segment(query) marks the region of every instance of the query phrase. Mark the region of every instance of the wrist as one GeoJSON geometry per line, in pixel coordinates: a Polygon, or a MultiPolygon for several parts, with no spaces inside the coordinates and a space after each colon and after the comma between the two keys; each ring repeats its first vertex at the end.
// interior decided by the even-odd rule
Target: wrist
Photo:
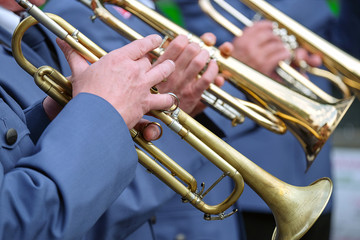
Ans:
{"type": "Polygon", "coordinates": [[[44,99],[43,103],[43,107],[46,114],[50,120],[53,120],[62,109],[61,105],[60,105],[54,100],[50,97],[48,96],[44,99]]]}

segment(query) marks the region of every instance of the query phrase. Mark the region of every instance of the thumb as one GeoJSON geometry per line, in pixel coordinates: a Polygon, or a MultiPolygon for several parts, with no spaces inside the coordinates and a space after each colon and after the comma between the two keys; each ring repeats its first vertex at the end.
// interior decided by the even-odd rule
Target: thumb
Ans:
{"type": "Polygon", "coordinates": [[[58,45],[64,54],[65,57],[69,64],[72,74],[72,75],[76,75],[79,74],[89,67],[89,65],[85,59],[79,54],[70,46],[64,41],[58,38],[57,37],[56,41],[58,45]]]}
{"type": "Polygon", "coordinates": [[[136,130],[142,133],[142,135],[146,141],[154,141],[160,138],[162,134],[162,129],[155,123],[149,121],[145,119],[141,119],[134,127],[136,130]]]}

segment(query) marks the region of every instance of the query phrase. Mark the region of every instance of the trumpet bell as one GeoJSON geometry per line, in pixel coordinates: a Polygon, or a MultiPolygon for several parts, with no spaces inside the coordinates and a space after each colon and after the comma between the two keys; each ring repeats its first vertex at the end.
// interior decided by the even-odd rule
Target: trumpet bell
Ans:
{"type": "Polygon", "coordinates": [[[300,116],[296,119],[279,113],[282,119],[286,124],[288,128],[298,140],[305,151],[307,167],[306,172],[310,167],[316,158],[316,157],[324,145],[336,128],[348,110],[355,98],[356,97],[350,97],[350,98],[342,100],[338,103],[333,105],[326,105],[314,102],[311,107],[304,104],[303,107],[309,109],[303,113],[308,114],[306,115],[300,116]],[[304,119],[309,125],[302,124],[298,119],[304,119]]]}
{"type": "MultiPolygon", "coordinates": [[[[195,120],[177,108],[172,113],[151,110],[151,115],[155,116],[205,156],[224,172],[223,177],[228,176],[234,179],[234,190],[222,203],[215,205],[207,205],[202,201],[203,197],[212,187],[203,194],[196,191],[196,180],[179,166],[168,158],[150,143],[141,138],[136,130],[132,129],[131,134],[135,142],[144,149],[148,150],[151,155],[160,161],[161,165],[138,148],[136,148],[140,162],[186,200],[205,213],[205,219],[221,219],[234,213],[234,211],[227,215],[222,212],[227,209],[238,199],[242,192],[245,182],[260,195],[273,211],[279,230],[275,232],[275,239],[293,239],[292,235],[297,239],[298,228],[302,233],[310,228],[325,207],[330,197],[332,190],[331,179],[322,179],[308,187],[301,188],[289,185],[274,177],[259,167],[230,146],[195,120]],[[162,166],[163,164],[170,172],[165,170],[162,166]],[[214,218],[210,214],[219,214],[214,218]],[[187,186],[183,186],[182,182],[186,182],[187,186]],[[181,182],[176,177],[180,178],[181,182]]],[[[22,37],[27,28],[19,26],[14,33],[14,39],[13,51],[18,53],[13,55],[19,62],[23,61],[20,43],[22,37]]],[[[44,14],[39,10],[35,10],[43,22],[56,26],[69,24],[63,20],[58,18],[54,21],[54,16],[44,14]]],[[[38,70],[33,66],[30,70],[40,71],[39,77],[52,73],[52,69],[42,68],[38,70]]],[[[28,17],[19,24],[25,26],[24,22],[38,23],[32,17],[28,17]]],[[[61,84],[61,87],[55,89],[62,91],[64,87],[70,91],[68,84],[61,84]]],[[[93,49],[100,49],[92,43],[84,46],[93,49]]],[[[46,79],[53,80],[57,73],[46,79]]],[[[80,44],[80,42],[73,40],[71,44],[80,44]]],[[[97,52],[101,55],[106,53],[102,51],[97,52]]],[[[74,34],[66,34],[66,36],[70,37],[74,34]]],[[[67,79],[62,76],[62,80],[67,79]]]]}
{"type": "Polygon", "coordinates": [[[313,100],[299,93],[292,91],[286,87],[269,78],[265,77],[257,71],[250,71],[246,65],[242,64],[235,59],[231,58],[221,59],[222,66],[220,68],[224,66],[227,73],[228,81],[235,87],[244,92],[251,99],[267,109],[282,120],[293,134],[299,141],[305,152],[306,157],[307,169],[310,167],[323,146],[344,116],[354,100],[353,96],[339,101],[335,103],[325,103],[313,100]]]}
{"type": "MultiPolygon", "coordinates": [[[[340,100],[329,103],[314,100],[296,92],[262,74],[241,62],[231,57],[226,58],[222,56],[218,48],[203,46],[203,48],[208,50],[212,57],[217,60],[219,71],[222,72],[228,81],[241,91],[255,100],[261,106],[268,110],[285,123],[286,127],[296,135],[304,149],[307,157],[307,166],[310,167],[316,156],[333,131],[352,102],[352,100],[340,100]],[[345,105],[345,103],[349,104],[343,107],[338,107],[338,105],[345,105]],[[325,114],[326,117],[321,117],[320,112],[325,114]],[[337,119],[332,117],[337,115],[337,119]],[[330,121],[327,124],[326,120],[330,121]]],[[[184,35],[191,36],[190,40],[198,43],[202,43],[201,39],[167,19],[160,14],[135,0],[93,0],[91,3],[102,2],[102,4],[107,3],[113,4],[123,8],[138,17],[158,31],[165,34],[171,39],[179,35],[184,35]]],[[[103,16],[108,19],[108,16],[103,16]]],[[[284,129],[284,127],[278,129],[284,129]]]]}
{"type": "MultiPolygon", "coordinates": [[[[226,145],[219,144],[214,146],[214,150],[218,151],[221,156],[230,155],[229,162],[234,168],[238,170],[243,177],[244,181],[261,197],[271,210],[276,221],[276,228],[272,239],[285,240],[290,240],[300,239],[312,226],[325,208],[332,194],[333,186],[331,179],[327,178],[321,178],[308,186],[303,187],[299,187],[288,184],[278,179],[262,169],[231,147],[226,145]]],[[[209,135],[199,138],[207,144],[218,140],[216,136],[209,135]]],[[[204,127],[195,123],[189,122],[184,125],[198,125],[197,127],[202,133],[204,127]]],[[[193,121],[191,118],[189,121],[193,121]]]]}
{"type": "Polygon", "coordinates": [[[321,178],[306,187],[284,188],[279,189],[279,194],[283,196],[278,201],[274,201],[274,205],[272,209],[276,223],[276,227],[271,240],[291,240],[300,239],[312,226],[316,221],[325,207],[330,197],[327,193],[332,191],[333,185],[329,178],[321,178]],[[318,207],[314,209],[309,207],[308,202],[318,207]],[[300,218],[297,216],[303,216],[300,218]],[[291,204],[287,203],[291,202],[291,204]]]}
{"type": "MultiPolygon", "coordinates": [[[[197,150],[223,171],[223,177],[231,177],[234,181],[234,187],[232,193],[222,202],[215,205],[206,204],[203,199],[205,194],[198,191],[196,181],[193,177],[180,166],[150,142],[145,141],[139,133],[134,129],[129,130],[134,140],[140,147],[146,150],[162,164],[159,164],[137,147],[136,150],[138,154],[139,162],[146,167],[173,190],[182,196],[182,198],[204,213],[207,220],[212,220],[223,219],[237,212],[223,213],[234,204],[240,196],[244,187],[244,182],[240,173],[218,154],[212,150],[210,146],[203,143],[198,138],[191,130],[185,128],[173,117],[164,112],[155,110],[150,113],[159,118],[197,150]]],[[[28,11],[31,15],[20,22],[13,34],[12,43],[13,56],[21,67],[31,75],[33,76],[38,86],[56,101],[63,106],[67,104],[72,98],[72,89],[71,82],[61,74],[49,66],[42,66],[38,68],[29,62],[24,56],[21,47],[21,42],[24,35],[28,28],[40,22],[58,36],[65,40],[69,45],[80,53],[91,63],[95,62],[107,53],[63,19],[56,15],[48,13],[46,14],[26,0],[23,0],[24,7],[29,6],[28,11]]],[[[176,107],[176,112],[181,115],[181,110],[176,107]]],[[[206,193],[212,190],[208,189],[206,193]]]]}

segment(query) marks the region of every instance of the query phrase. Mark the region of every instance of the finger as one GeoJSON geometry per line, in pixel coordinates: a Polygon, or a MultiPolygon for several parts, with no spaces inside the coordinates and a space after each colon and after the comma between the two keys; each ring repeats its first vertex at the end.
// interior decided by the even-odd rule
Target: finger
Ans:
{"type": "Polygon", "coordinates": [[[322,64],[322,60],[321,56],[320,56],[316,54],[311,54],[313,55],[310,55],[308,60],[308,64],[313,67],[318,67],[322,64]]]}
{"type": "Polygon", "coordinates": [[[232,43],[228,42],[224,42],[219,48],[220,52],[221,52],[222,56],[227,57],[231,56],[233,51],[234,51],[234,47],[232,43]]]}
{"type": "Polygon", "coordinates": [[[186,75],[189,80],[193,79],[194,78],[205,68],[207,63],[208,63],[210,56],[207,50],[202,50],[196,57],[192,59],[186,70],[186,75]]]}
{"type": "Polygon", "coordinates": [[[145,72],[149,71],[150,70],[152,66],[151,62],[147,56],[146,56],[142,58],[137,60],[136,62],[140,67],[141,70],[145,72]]]}
{"type": "Polygon", "coordinates": [[[255,23],[251,26],[247,28],[253,28],[259,30],[259,29],[264,30],[273,30],[273,22],[269,20],[259,20],[261,21],[253,22],[255,23]]]}
{"type": "Polygon", "coordinates": [[[224,77],[220,75],[216,75],[218,76],[215,78],[214,84],[219,87],[222,87],[224,85],[225,81],[224,77]]]}
{"type": "Polygon", "coordinates": [[[272,23],[268,21],[262,21],[255,23],[253,26],[245,28],[242,37],[247,39],[248,42],[249,40],[251,44],[260,46],[265,44],[268,42],[275,41],[282,42],[281,38],[278,36],[274,34],[273,27],[272,23]]]}
{"type": "Polygon", "coordinates": [[[119,58],[124,56],[124,54],[128,57],[133,60],[137,60],[143,57],[149,52],[160,46],[160,45],[162,41],[161,36],[153,34],[155,35],[150,35],[141,39],[137,40],[134,41],[128,44],[121,48],[114,50],[114,54],[118,54],[119,58]]]}
{"type": "Polygon", "coordinates": [[[219,68],[215,60],[211,60],[208,65],[207,70],[203,73],[202,77],[195,82],[195,86],[194,87],[195,91],[201,94],[202,92],[208,88],[211,83],[213,83],[218,75],[219,68]]]}
{"type": "Polygon", "coordinates": [[[167,60],[151,68],[147,73],[148,80],[149,86],[150,87],[154,86],[161,82],[161,81],[169,76],[175,69],[175,63],[171,60],[167,60]]]}
{"type": "Polygon", "coordinates": [[[73,75],[76,75],[82,72],[89,67],[89,65],[85,59],[72,48],[64,41],[58,38],[57,37],[56,41],[58,45],[64,54],[65,57],[68,62],[73,75]]]}
{"type": "Polygon", "coordinates": [[[268,72],[264,74],[266,74],[269,76],[274,73],[279,65],[279,62],[284,60],[289,59],[291,58],[291,54],[288,52],[284,51],[280,51],[268,57],[268,64],[267,62],[268,72]]]}
{"type": "Polygon", "coordinates": [[[282,43],[271,42],[261,48],[257,47],[251,48],[247,55],[243,56],[239,55],[238,58],[246,63],[250,66],[263,73],[264,74],[269,75],[274,69],[277,65],[281,58],[285,58],[290,55],[284,47],[282,43]]]}
{"type": "Polygon", "coordinates": [[[274,73],[274,72],[278,66],[279,62],[291,58],[291,55],[289,51],[283,47],[283,45],[274,44],[270,44],[266,47],[267,49],[263,51],[267,53],[265,56],[262,62],[258,63],[260,64],[257,69],[263,73],[269,76],[274,73]]]}
{"type": "Polygon", "coordinates": [[[285,48],[284,44],[280,37],[277,36],[271,33],[272,34],[263,34],[257,37],[258,40],[257,41],[259,47],[261,47],[265,46],[269,44],[276,44],[285,48]]]}
{"type": "Polygon", "coordinates": [[[160,137],[161,133],[161,129],[156,125],[145,119],[141,119],[134,127],[137,131],[142,133],[142,135],[146,141],[154,141],[158,139],[160,137]]]}
{"type": "Polygon", "coordinates": [[[291,52],[287,49],[286,49],[282,43],[271,43],[273,44],[269,44],[262,50],[268,54],[264,55],[268,58],[272,58],[277,59],[276,62],[278,62],[282,60],[291,59],[291,52]]]}
{"type": "Polygon", "coordinates": [[[175,61],[180,55],[185,48],[189,43],[189,41],[187,37],[183,35],[180,35],[173,40],[170,43],[163,54],[159,58],[155,64],[155,65],[160,63],[167,59],[169,59],[175,61]]]}
{"type": "Polygon", "coordinates": [[[146,53],[144,57],[146,57],[149,61],[150,62],[152,63],[155,62],[158,57],[158,56],[151,53],[146,53]]]}
{"type": "Polygon", "coordinates": [[[199,54],[201,50],[200,46],[196,43],[191,43],[189,44],[188,44],[176,61],[176,64],[177,70],[181,69],[186,69],[190,64],[195,57],[199,54]]]}
{"type": "Polygon", "coordinates": [[[149,98],[149,109],[147,109],[147,113],[150,110],[168,110],[174,105],[175,101],[174,97],[169,94],[151,94],[151,95],[149,98]]]}
{"type": "Polygon", "coordinates": [[[205,33],[201,36],[201,40],[208,46],[212,46],[215,45],[216,41],[216,37],[213,33],[207,32],[209,33],[205,33]]]}
{"type": "Polygon", "coordinates": [[[308,52],[303,48],[297,48],[295,51],[295,57],[294,62],[297,67],[299,64],[299,62],[303,61],[307,62],[309,57],[308,52]]]}

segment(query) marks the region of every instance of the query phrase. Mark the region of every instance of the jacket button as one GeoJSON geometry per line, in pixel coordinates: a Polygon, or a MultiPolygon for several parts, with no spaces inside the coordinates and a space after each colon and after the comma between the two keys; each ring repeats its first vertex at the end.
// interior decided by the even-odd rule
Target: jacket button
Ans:
{"type": "Polygon", "coordinates": [[[13,145],[17,140],[18,135],[16,130],[14,128],[10,128],[7,132],[5,137],[6,139],[6,143],[9,145],[13,145]]]}

